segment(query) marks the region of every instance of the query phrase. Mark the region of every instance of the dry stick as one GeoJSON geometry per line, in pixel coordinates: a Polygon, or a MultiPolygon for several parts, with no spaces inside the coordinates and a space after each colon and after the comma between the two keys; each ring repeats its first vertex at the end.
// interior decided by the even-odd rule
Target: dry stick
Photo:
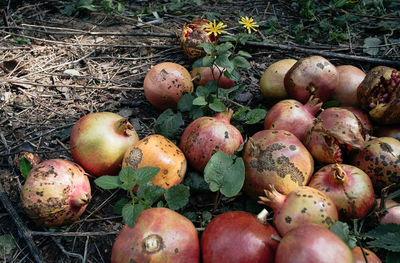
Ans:
{"type": "Polygon", "coordinates": [[[311,49],[285,45],[279,44],[273,44],[258,42],[251,41],[247,41],[246,44],[252,46],[269,48],[285,50],[301,52],[320,55],[322,56],[329,57],[352,60],[363,62],[367,62],[373,64],[388,65],[386,66],[400,67],[400,61],[394,61],[376,58],[365,57],[361,56],[343,54],[311,49]]]}
{"type": "Polygon", "coordinates": [[[53,237],[50,238],[53,240],[53,241],[65,255],[81,259],[82,262],[83,260],[83,259],[82,255],[75,253],[66,251],[64,247],[53,237]]]}
{"type": "Polygon", "coordinates": [[[97,232],[50,232],[34,231],[30,231],[30,234],[33,236],[37,235],[38,236],[53,236],[72,237],[81,237],[100,236],[111,235],[115,235],[119,233],[119,231],[109,231],[105,232],[101,231],[97,232]]]}

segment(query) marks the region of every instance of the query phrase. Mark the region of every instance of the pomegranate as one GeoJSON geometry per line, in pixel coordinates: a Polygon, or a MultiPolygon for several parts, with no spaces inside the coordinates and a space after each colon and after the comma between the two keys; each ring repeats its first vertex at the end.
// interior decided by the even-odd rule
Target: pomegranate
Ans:
{"type": "Polygon", "coordinates": [[[289,97],[297,100],[303,103],[306,103],[311,95],[319,99],[323,102],[327,100],[333,95],[338,84],[339,78],[338,73],[335,66],[326,59],[320,56],[311,56],[299,60],[293,65],[284,77],[284,85],[289,97]]]}
{"type": "Polygon", "coordinates": [[[288,232],[282,239],[277,249],[275,263],[353,263],[354,261],[352,252],[348,246],[337,236],[329,230],[321,226],[313,224],[305,224],[307,225],[302,225],[288,232]]]}
{"type": "Polygon", "coordinates": [[[264,121],[264,127],[267,131],[268,129],[275,130],[285,130],[290,132],[294,134],[297,138],[303,142],[305,141],[308,132],[313,125],[315,119],[314,115],[320,110],[322,103],[317,103],[319,101],[311,98],[305,105],[295,100],[291,99],[283,100],[275,104],[267,113],[266,117],[264,121]]]}
{"type": "Polygon", "coordinates": [[[327,165],[318,170],[312,177],[308,186],[315,188],[323,192],[332,199],[339,213],[339,219],[342,221],[349,221],[353,219],[360,219],[367,215],[375,201],[374,191],[371,180],[367,174],[355,166],[335,163],[327,165]]]}
{"type": "Polygon", "coordinates": [[[348,110],[352,112],[359,121],[362,126],[363,130],[362,134],[367,135],[367,134],[370,135],[373,133],[373,126],[368,116],[365,112],[358,108],[349,106],[343,106],[345,107],[340,107],[348,110]]]}
{"type": "Polygon", "coordinates": [[[134,169],[136,169],[149,166],[161,168],[159,172],[152,180],[152,184],[168,189],[173,186],[179,184],[183,181],[186,172],[187,162],[183,152],[172,142],[164,136],[154,134],[146,137],[130,147],[126,152],[123,158],[122,167],[130,166],[134,169]]]}
{"type": "Polygon", "coordinates": [[[142,212],[137,219],[133,229],[126,224],[120,232],[113,245],[111,259],[111,263],[123,263],[130,262],[145,263],[149,262],[156,263],[198,263],[200,260],[200,246],[197,232],[192,222],[185,217],[174,211],[167,208],[150,208],[142,212]]]}
{"type": "Polygon", "coordinates": [[[400,141],[400,126],[398,125],[388,125],[386,126],[379,126],[375,134],[376,137],[391,137],[396,139],[400,141]]]}
{"type": "Polygon", "coordinates": [[[356,67],[351,65],[344,65],[336,67],[339,77],[338,85],[335,90],[334,97],[340,104],[341,106],[345,106],[358,107],[357,89],[359,85],[364,79],[366,75],[363,71],[356,67]]]}
{"type": "Polygon", "coordinates": [[[312,156],[300,141],[292,133],[281,130],[263,130],[253,135],[245,145],[243,155],[243,159],[245,166],[245,173],[244,192],[248,195],[255,199],[264,194],[264,190],[269,184],[273,184],[276,189],[283,194],[287,194],[301,186],[307,185],[314,169],[314,162],[312,156]]]}
{"type": "Polygon", "coordinates": [[[274,212],[273,222],[279,233],[283,236],[289,231],[301,225],[313,223],[328,228],[336,221],[338,220],[338,214],[337,209],[333,201],[323,192],[311,187],[305,186],[301,186],[291,192],[287,195],[284,195],[275,190],[274,185],[269,185],[267,190],[265,190],[265,196],[259,196],[259,203],[264,204],[272,208],[274,212]]]}
{"type": "Polygon", "coordinates": [[[380,138],[375,138],[367,141],[364,147],[356,152],[351,156],[351,163],[359,168],[369,175],[373,183],[376,192],[380,193],[381,189],[389,185],[394,183],[397,190],[400,186],[400,141],[390,137],[382,137],[380,138]]]}
{"type": "Polygon", "coordinates": [[[377,257],[375,253],[374,253],[370,250],[356,246],[352,251],[352,252],[354,259],[354,263],[367,263],[365,262],[372,263],[381,263],[382,261],[377,257]],[[365,254],[365,258],[364,256],[365,254]]]}
{"type": "MultiPolygon", "coordinates": [[[[393,200],[385,200],[385,203],[383,207],[382,215],[380,215],[379,222],[381,224],[387,224],[391,223],[396,224],[400,224],[400,204],[393,200]]],[[[380,208],[380,205],[381,199],[377,199],[377,210],[381,209],[380,208]]]]}
{"type": "Polygon", "coordinates": [[[212,34],[207,35],[209,32],[204,29],[205,25],[212,22],[206,19],[200,18],[199,19],[195,19],[188,24],[183,27],[180,40],[181,47],[182,47],[185,55],[190,59],[194,59],[202,57],[206,55],[206,53],[203,48],[197,46],[200,44],[203,43],[210,43],[214,44],[218,42],[219,35],[216,36],[212,34]]]}
{"type": "Polygon", "coordinates": [[[89,180],[84,171],[79,165],[70,161],[59,159],[51,159],[42,162],[32,168],[28,175],[22,188],[20,196],[22,207],[30,218],[36,223],[47,227],[64,225],[76,221],[85,210],[91,198],[91,190],[89,180]]]}
{"type": "Polygon", "coordinates": [[[359,86],[357,90],[357,95],[360,106],[364,109],[367,110],[372,120],[380,124],[400,124],[400,72],[392,68],[383,66],[378,66],[369,71],[363,81],[359,86]]]}
{"type": "Polygon", "coordinates": [[[243,142],[243,137],[237,128],[230,124],[230,120],[233,113],[229,108],[224,111],[217,114],[216,117],[202,117],[195,120],[191,123],[188,126],[183,132],[180,143],[180,147],[191,165],[198,171],[203,172],[206,165],[214,153],[218,151],[222,151],[229,155],[231,155],[240,147],[243,142]]]}
{"type": "Polygon", "coordinates": [[[190,73],[182,66],[178,64],[169,62],[162,62],[150,68],[145,77],[143,85],[146,99],[155,107],[162,110],[169,108],[177,109],[177,103],[184,94],[193,92],[193,85],[190,73]]]}
{"type": "Polygon", "coordinates": [[[316,160],[323,163],[342,163],[347,151],[354,149],[359,149],[363,147],[364,141],[364,135],[362,125],[356,116],[348,110],[342,108],[334,107],[324,110],[317,118],[317,120],[309,132],[305,141],[306,146],[316,160]]]}
{"type": "Polygon", "coordinates": [[[213,80],[217,81],[218,87],[218,88],[229,89],[234,85],[234,81],[225,76],[224,73],[227,69],[217,66],[218,65],[213,65],[213,67],[205,67],[193,68],[191,74],[192,79],[195,86],[204,86],[209,82],[213,80]]]}
{"type": "Polygon", "coordinates": [[[70,138],[71,153],[74,160],[81,165],[86,171],[95,176],[110,175],[116,174],[120,169],[123,156],[128,147],[139,140],[138,136],[133,126],[129,123],[127,119],[122,117],[117,114],[109,112],[98,112],[89,114],[83,117],[75,123],[71,131],[70,138]]]}
{"type": "Polygon", "coordinates": [[[289,98],[284,85],[284,79],[285,75],[289,70],[298,60],[292,59],[282,59],[270,65],[264,72],[261,77],[260,82],[260,89],[262,94],[268,103],[269,102],[274,103],[281,100],[289,98]]]}
{"type": "Polygon", "coordinates": [[[260,213],[260,219],[251,213],[240,211],[231,211],[219,215],[212,219],[205,229],[201,237],[202,263],[274,263],[274,256],[278,243],[271,238],[272,235],[279,236],[275,229],[265,221],[266,213],[260,213]]]}

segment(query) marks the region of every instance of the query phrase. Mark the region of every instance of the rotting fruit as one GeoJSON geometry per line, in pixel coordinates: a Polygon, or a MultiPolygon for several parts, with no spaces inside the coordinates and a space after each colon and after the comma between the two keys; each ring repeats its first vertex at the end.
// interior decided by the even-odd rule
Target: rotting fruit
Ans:
{"type": "Polygon", "coordinates": [[[42,162],[32,168],[22,188],[20,197],[22,206],[29,217],[36,223],[47,227],[64,225],[76,221],[85,210],[91,199],[91,190],[89,180],[84,170],[77,164],[67,160],[57,159],[51,159],[42,162]]]}
{"type": "Polygon", "coordinates": [[[161,135],[154,134],[146,137],[130,147],[126,152],[123,158],[122,167],[130,166],[134,169],[142,168],[148,166],[156,167],[160,168],[159,173],[155,176],[151,182],[153,184],[167,189],[182,182],[186,173],[187,163],[186,159],[183,153],[172,141],[161,135]]]}
{"type": "Polygon", "coordinates": [[[113,245],[111,259],[111,263],[125,263],[129,262],[142,263],[198,263],[200,260],[200,245],[197,231],[192,222],[185,217],[174,211],[167,208],[150,208],[142,212],[137,219],[133,227],[125,225],[120,232],[113,245]]]}
{"type": "Polygon", "coordinates": [[[181,97],[185,94],[193,92],[193,85],[190,74],[187,69],[177,63],[167,62],[163,62],[151,67],[146,74],[143,84],[146,99],[156,108],[162,110],[170,108],[177,109],[177,104],[181,97]]]}
{"type": "Polygon", "coordinates": [[[71,131],[70,138],[71,154],[74,160],[81,165],[89,173],[96,176],[109,175],[117,174],[121,167],[122,159],[127,149],[139,140],[138,136],[134,128],[127,119],[117,114],[109,112],[99,112],[86,115],[75,123],[71,131]]]}

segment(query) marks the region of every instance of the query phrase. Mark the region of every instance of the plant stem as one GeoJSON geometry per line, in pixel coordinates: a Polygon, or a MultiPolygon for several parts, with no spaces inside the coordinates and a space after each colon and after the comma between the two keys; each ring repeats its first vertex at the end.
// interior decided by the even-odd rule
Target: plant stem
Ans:
{"type": "Polygon", "coordinates": [[[220,202],[221,196],[221,194],[219,190],[216,195],[214,203],[213,212],[217,212],[216,211],[220,202]]]}

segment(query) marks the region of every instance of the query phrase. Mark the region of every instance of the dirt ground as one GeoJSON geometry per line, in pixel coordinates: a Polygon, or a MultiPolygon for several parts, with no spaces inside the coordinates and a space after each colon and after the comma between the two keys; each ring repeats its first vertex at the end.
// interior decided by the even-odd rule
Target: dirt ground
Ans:
{"type": "MultiPolygon", "coordinates": [[[[208,12],[217,12],[232,31],[237,30],[237,17],[231,14],[238,11],[248,16],[259,16],[265,19],[269,16],[279,14],[282,24],[296,23],[299,19],[293,9],[283,1],[235,1],[234,7],[229,1],[217,1],[199,6],[193,5],[180,12],[163,14],[156,22],[154,16],[148,16],[140,22],[134,14],[146,7],[165,4],[166,0],[155,3],[144,1],[127,1],[125,15],[108,15],[101,11],[91,12],[89,16],[78,15],[68,16],[61,14],[62,3],[58,1],[5,1],[3,18],[0,27],[0,179],[4,196],[8,198],[23,224],[27,228],[43,262],[109,262],[113,242],[122,226],[122,218],[113,213],[113,204],[126,194],[119,191],[101,190],[92,183],[92,200],[80,220],[71,225],[55,229],[45,229],[34,224],[25,215],[19,203],[19,193],[24,180],[17,167],[13,166],[13,159],[20,151],[31,151],[37,153],[41,160],[56,158],[72,159],[69,150],[69,135],[71,127],[79,118],[91,112],[108,111],[117,113],[129,119],[141,138],[153,133],[155,120],[161,112],[152,107],[145,99],[142,84],[147,70],[153,65],[166,61],[178,63],[190,70],[192,62],[185,57],[179,45],[179,37],[183,25],[195,17],[201,16],[208,12]]],[[[241,70],[242,81],[247,87],[236,101],[249,106],[266,105],[259,91],[259,80],[264,70],[272,63],[282,58],[303,58],[311,53],[248,45],[244,49],[252,54],[250,69],[241,70]]],[[[0,202],[0,235],[10,234],[17,247],[0,258],[3,262],[36,262],[26,240],[18,232],[19,228],[4,206],[0,202]]],[[[334,46],[320,44],[315,50],[362,56],[362,39],[353,38],[353,42],[334,46]]],[[[255,36],[261,40],[266,39],[272,42],[302,48],[309,48],[294,43],[290,37],[274,35],[270,37],[259,32],[255,36]]],[[[330,61],[336,65],[351,64],[367,71],[375,64],[355,60],[330,57],[330,61]]],[[[399,49],[397,45],[384,59],[399,58],[399,49]]],[[[193,201],[188,209],[201,214],[202,208],[193,201]]],[[[262,128],[262,123],[258,123],[252,129],[262,128]]]]}

